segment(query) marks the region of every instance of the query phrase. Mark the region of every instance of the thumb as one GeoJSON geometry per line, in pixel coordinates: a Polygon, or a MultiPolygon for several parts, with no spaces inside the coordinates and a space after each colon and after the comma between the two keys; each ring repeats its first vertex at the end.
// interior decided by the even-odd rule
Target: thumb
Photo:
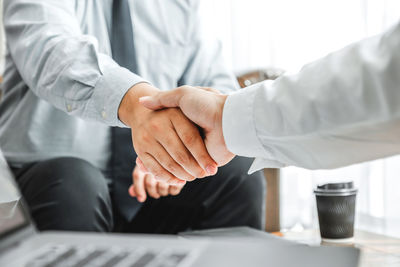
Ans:
{"type": "Polygon", "coordinates": [[[210,87],[206,87],[196,86],[196,88],[198,88],[202,90],[217,94],[221,95],[221,92],[215,89],[210,87]]]}
{"type": "Polygon", "coordinates": [[[172,107],[179,107],[179,102],[183,95],[184,94],[183,89],[176,89],[171,91],[165,92],[160,92],[157,94],[153,96],[146,96],[139,98],[139,102],[148,109],[155,110],[172,107]]]}

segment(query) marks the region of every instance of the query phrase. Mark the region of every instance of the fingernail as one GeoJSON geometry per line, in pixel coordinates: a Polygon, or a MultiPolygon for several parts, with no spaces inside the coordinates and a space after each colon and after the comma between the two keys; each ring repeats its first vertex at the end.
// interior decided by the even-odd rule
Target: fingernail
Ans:
{"type": "Polygon", "coordinates": [[[143,102],[149,100],[151,100],[151,96],[144,96],[139,98],[139,102],[143,102]]]}
{"type": "Polygon", "coordinates": [[[213,165],[208,165],[206,168],[207,173],[210,175],[215,175],[217,172],[217,167],[213,165]]]}

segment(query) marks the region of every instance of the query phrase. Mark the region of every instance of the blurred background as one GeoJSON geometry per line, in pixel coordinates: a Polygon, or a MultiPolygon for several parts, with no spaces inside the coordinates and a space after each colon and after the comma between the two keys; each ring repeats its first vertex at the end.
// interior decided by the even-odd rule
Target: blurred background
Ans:
{"type": "MultiPolygon", "coordinates": [[[[296,72],[306,63],[325,55],[350,43],[381,32],[400,20],[400,0],[338,0],[334,1],[304,0],[200,0],[203,21],[204,33],[211,38],[216,37],[221,41],[224,47],[224,55],[227,63],[237,75],[257,69],[278,68],[290,72],[296,72]]],[[[316,184],[335,181],[353,180],[359,189],[357,204],[357,212],[356,227],[400,237],[400,160],[400,156],[334,170],[312,171],[291,167],[280,170],[280,228],[298,230],[317,226],[316,210],[313,189],[316,184]]],[[[0,70],[2,74],[4,59],[4,37],[1,26],[0,40],[0,70]]]]}
{"type": "MultiPolygon", "coordinates": [[[[309,0],[274,0],[201,0],[205,33],[217,38],[223,43],[225,60],[237,75],[256,69],[279,68],[289,72],[295,72],[305,64],[360,39],[377,34],[381,32],[400,20],[400,0],[341,0],[331,1],[309,0]]],[[[280,224],[283,229],[299,229],[318,226],[313,189],[317,184],[334,181],[353,180],[359,189],[357,208],[356,228],[378,232],[400,237],[400,161],[400,157],[391,158],[334,170],[312,171],[291,167],[280,170],[280,224]]]]}

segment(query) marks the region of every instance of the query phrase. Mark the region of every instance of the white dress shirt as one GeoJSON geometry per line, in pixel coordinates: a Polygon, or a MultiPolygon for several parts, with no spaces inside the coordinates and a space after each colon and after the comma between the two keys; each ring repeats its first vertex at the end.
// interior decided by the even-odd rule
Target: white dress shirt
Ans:
{"type": "Polygon", "coordinates": [[[179,0],[130,0],[130,7],[138,70],[135,74],[120,66],[112,59],[110,41],[112,6],[112,0],[4,0],[4,19],[8,50],[3,85],[3,98],[0,104],[0,147],[8,161],[15,167],[25,163],[66,156],[82,158],[105,170],[110,153],[110,135],[109,126],[124,126],[118,119],[117,113],[120,102],[127,90],[135,84],[146,80],[163,90],[169,90],[184,84],[210,86],[226,92],[237,89],[237,81],[223,63],[220,43],[205,37],[199,26],[198,0],[183,1],[179,0]]]}
{"type": "Polygon", "coordinates": [[[333,168],[389,156],[400,153],[400,23],[382,34],[351,45],[307,65],[297,75],[286,75],[271,83],[267,82],[254,85],[228,97],[223,110],[223,132],[229,150],[237,155],[256,157],[250,172],[265,167],[281,167],[290,165],[312,169],[333,168]]]}

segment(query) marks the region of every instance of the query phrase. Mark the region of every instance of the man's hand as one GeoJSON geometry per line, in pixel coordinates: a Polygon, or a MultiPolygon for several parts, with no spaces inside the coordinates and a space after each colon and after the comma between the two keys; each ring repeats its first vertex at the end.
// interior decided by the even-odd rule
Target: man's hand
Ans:
{"type": "MultiPolygon", "coordinates": [[[[144,106],[150,109],[155,110],[174,107],[179,107],[186,116],[192,121],[201,127],[205,133],[205,144],[208,151],[211,156],[218,164],[220,166],[224,165],[233,159],[234,155],[227,149],[223,135],[222,128],[222,117],[223,109],[227,96],[216,93],[209,89],[204,90],[199,88],[187,86],[183,86],[172,91],[164,92],[159,92],[151,96],[143,97],[139,100],[144,106]]],[[[143,162],[145,166],[147,166],[145,162],[143,162]]]]}
{"type": "Polygon", "coordinates": [[[132,174],[133,178],[133,185],[129,189],[129,193],[132,197],[136,197],[139,202],[145,202],[148,195],[153,198],[157,199],[164,196],[173,195],[173,196],[178,195],[181,191],[185,184],[185,183],[178,185],[170,185],[164,182],[156,180],[154,176],[151,173],[145,172],[140,168],[136,166],[132,174]]]}
{"type": "Polygon", "coordinates": [[[179,109],[169,109],[157,111],[152,111],[140,105],[138,99],[143,96],[155,95],[160,91],[147,83],[142,83],[134,86],[128,91],[121,102],[118,114],[121,121],[128,125],[132,129],[132,137],[133,145],[138,156],[149,171],[156,176],[156,179],[172,184],[182,184],[193,179],[215,174],[217,170],[217,165],[213,160],[208,153],[198,129],[179,109]]]}

